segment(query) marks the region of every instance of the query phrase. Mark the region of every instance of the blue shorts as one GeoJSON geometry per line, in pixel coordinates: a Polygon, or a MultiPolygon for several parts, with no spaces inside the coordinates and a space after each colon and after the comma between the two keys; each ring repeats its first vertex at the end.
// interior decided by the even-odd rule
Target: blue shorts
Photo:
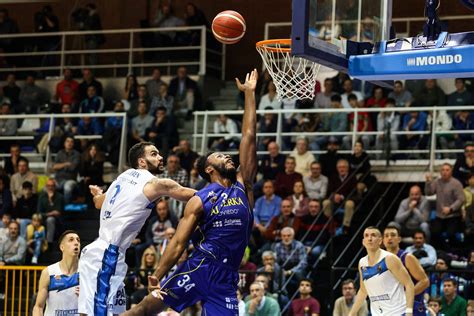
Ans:
{"type": "Polygon", "coordinates": [[[239,277],[237,270],[228,268],[209,258],[198,255],[191,257],[181,264],[173,274],[161,282],[161,289],[168,294],[164,296],[164,303],[176,311],[180,312],[187,307],[194,305],[196,302],[201,301],[203,310],[202,315],[238,316],[238,303],[236,295],[239,277]]]}

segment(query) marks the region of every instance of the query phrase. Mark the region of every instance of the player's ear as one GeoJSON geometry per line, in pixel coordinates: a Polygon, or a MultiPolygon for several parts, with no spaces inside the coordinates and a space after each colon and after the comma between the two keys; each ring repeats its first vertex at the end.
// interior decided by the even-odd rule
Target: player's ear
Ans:
{"type": "Polygon", "coordinates": [[[210,175],[214,169],[211,165],[209,165],[205,168],[205,172],[209,174],[210,175]]]}

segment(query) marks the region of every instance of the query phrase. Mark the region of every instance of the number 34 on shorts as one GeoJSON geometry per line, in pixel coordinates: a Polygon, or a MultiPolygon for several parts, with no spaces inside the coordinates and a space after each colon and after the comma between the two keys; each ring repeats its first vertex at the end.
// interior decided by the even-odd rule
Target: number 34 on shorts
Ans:
{"type": "Polygon", "coordinates": [[[194,286],[195,288],[195,283],[189,283],[191,280],[190,276],[186,274],[177,282],[177,285],[180,287],[184,287],[186,293],[192,289],[194,286]]]}

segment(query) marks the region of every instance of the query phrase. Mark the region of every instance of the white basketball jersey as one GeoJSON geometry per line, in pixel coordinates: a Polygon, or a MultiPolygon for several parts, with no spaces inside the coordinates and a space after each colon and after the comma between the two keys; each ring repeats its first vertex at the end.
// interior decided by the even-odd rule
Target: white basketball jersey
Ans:
{"type": "Polygon", "coordinates": [[[70,276],[63,275],[58,262],[47,267],[50,278],[50,283],[48,289],[48,297],[46,303],[46,309],[44,315],[47,316],[74,316],[79,315],[78,310],[78,297],[76,293],[76,289],[79,285],[79,273],[77,272],[70,276]]]}
{"type": "Polygon", "coordinates": [[[405,313],[406,305],[406,299],[404,287],[394,276],[388,269],[385,260],[389,252],[382,250],[381,251],[380,261],[373,266],[369,266],[368,261],[368,256],[363,257],[359,262],[361,269],[363,281],[370,300],[370,308],[373,316],[398,315],[405,313]]]}
{"type": "Polygon", "coordinates": [[[122,249],[127,249],[140,231],[151,211],[154,205],[153,201],[149,201],[143,192],[145,185],[154,177],[148,170],[140,169],[129,169],[118,176],[107,191],[106,196],[101,209],[101,214],[99,234],[99,238],[122,249]]]}

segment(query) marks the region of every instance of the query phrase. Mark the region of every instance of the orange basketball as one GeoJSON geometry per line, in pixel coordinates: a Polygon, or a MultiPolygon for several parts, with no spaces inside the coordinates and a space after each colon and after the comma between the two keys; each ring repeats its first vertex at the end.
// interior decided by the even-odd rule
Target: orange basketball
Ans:
{"type": "Polygon", "coordinates": [[[233,44],[239,42],[245,34],[246,28],[246,24],[244,18],[238,12],[230,10],[226,10],[217,14],[212,23],[212,31],[216,39],[220,42],[224,44],[233,44]]]}

